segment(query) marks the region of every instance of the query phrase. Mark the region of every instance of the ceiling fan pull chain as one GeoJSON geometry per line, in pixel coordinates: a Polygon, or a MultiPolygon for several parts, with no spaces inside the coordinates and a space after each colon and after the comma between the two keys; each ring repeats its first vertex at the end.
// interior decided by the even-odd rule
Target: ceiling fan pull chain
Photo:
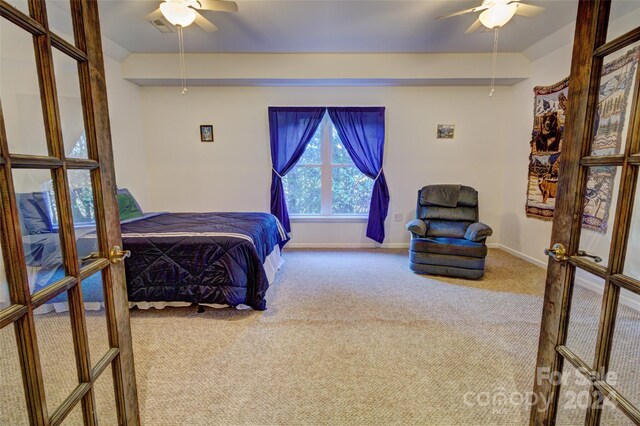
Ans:
{"type": "Polygon", "coordinates": [[[178,25],[179,50],[180,62],[181,83],[182,85],[182,95],[186,94],[187,90],[186,81],[186,66],[185,61],[184,44],[183,27],[178,25]]]}
{"type": "Polygon", "coordinates": [[[492,97],[495,90],[495,80],[497,60],[498,39],[499,37],[499,28],[495,28],[494,33],[493,55],[492,62],[491,88],[489,96],[492,97]]]}

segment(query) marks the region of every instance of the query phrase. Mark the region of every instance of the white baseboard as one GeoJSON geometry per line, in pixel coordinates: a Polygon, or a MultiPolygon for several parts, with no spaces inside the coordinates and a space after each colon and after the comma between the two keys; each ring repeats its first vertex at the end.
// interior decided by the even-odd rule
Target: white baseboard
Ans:
{"type": "Polygon", "coordinates": [[[330,249],[334,248],[339,249],[347,249],[370,248],[393,249],[408,248],[410,243],[387,243],[379,244],[371,242],[353,243],[293,243],[291,242],[286,245],[287,248],[293,248],[316,249],[320,248],[325,249],[330,249]]]}
{"type": "MultiPolygon", "coordinates": [[[[545,262],[508,247],[502,244],[496,243],[486,244],[492,248],[497,248],[535,265],[546,269],[547,265],[545,262]]],[[[575,283],[600,295],[604,294],[604,289],[602,284],[587,279],[582,277],[576,276],[575,283]]],[[[620,303],[633,309],[640,311],[640,298],[631,298],[621,293],[620,299],[620,303]]]]}
{"type": "Polygon", "coordinates": [[[546,269],[547,263],[533,257],[525,254],[521,252],[499,243],[492,243],[487,245],[488,247],[493,248],[497,248],[528,262],[540,267],[546,269]]]}

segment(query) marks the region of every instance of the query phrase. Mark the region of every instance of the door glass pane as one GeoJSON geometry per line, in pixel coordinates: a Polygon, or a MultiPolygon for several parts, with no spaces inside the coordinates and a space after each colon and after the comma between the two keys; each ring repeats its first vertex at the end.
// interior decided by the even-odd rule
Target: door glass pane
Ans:
{"type": "Polygon", "coordinates": [[[29,421],[27,413],[26,401],[23,388],[20,364],[15,334],[13,325],[10,325],[0,330],[0,424],[5,425],[28,425],[29,421]]]}
{"type": "MultiPolygon", "coordinates": [[[[589,168],[587,175],[587,186],[584,201],[583,221],[580,238],[580,249],[591,255],[598,256],[602,259],[600,265],[607,267],[613,228],[621,173],[620,167],[610,166],[598,166],[589,168]]],[[[584,257],[585,260],[594,261],[588,257],[584,257]]]]}
{"type": "Polygon", "coordinates": [[[625,262],[624,267],[624,274],[634,278],[640,281],[640,173],[638,173],[638,182],[637,182],[632,215],[625,262]]]}
{"type": "MultiPolygon", "coordinates": [[[[72,211],[78,255],[81,260],[98,250],[95,216],[94,199],[91,178],[91,174],[89,170],[68,170],[68,177],[72,211]]],[[[81,268],[87,264],[87,260],[81,262],[81,268]]]]}
{"type": "Polygon", "coordinates": [[[65,418],[62,422],[63,425],[68,426],[79,426],[84,424],[83,418],[82,407],[82,403],[78,402],[65,418]]]}
{"type": "Polygon", "coordinates": [[[638,26],[638,22],[640,22],[640,3],[636,0],[612,0],[611,5],[608,29],[607,34],[607,41],[610,41],[622,35],[638,26]]]}
{"type": "Polygon", "coordinates": [[[10,153],[47,155],[48,151],[46,140],[43,113],[40,96],[39,83],[32,36],[27,32],[3,19],[0,26],[0,94],[9,149],[10,153]]]}
{"type": "Polygon", "coordinates": [[[88,158],[84,122],[77,62],[72,58],[61,52],[56,49],[52,49],[56,81],[56,85],[65,153],[66,157],[79,158],[88,158]]]}
{"type": "Polygon", "coordinates": [[[624,153],[624,149],[630,122],[632,95],[635,84],[635,74],[638,64],[638,58],[640,43],[636,43],[628,47],[605,57],[600,83],[599,100],[596,116],[595,133],[591,148],[591,155],[608,155],[624,153]]]}
{"type": "Polygon", "coordinates": [[[633,426],[635,425],[623,412],[616,408],[615,404],[607,399],[605,400],[602,410],[600,425],[603,426],[633,426]]]}
{"type": "Polygon", "coordinates": [[[106,354],[109,349],[108,327],[106,313],[104,305],[104,296],[102,276],[102,272],[99,272],[87,278],[82,281],[82,292],[85,311],[85,315],[92,366],[99,362],[106,354]]]}
{"type": "Polygon", "coordinates": [[[620,297],[614,331],[612,348],[607,379],[609,383],[634,405],[640,407],[640,296],[622,288],[620,292],[620,297]]]}
{"type": "Polygon", "coordinates": [[[29,15],[29,13],[28,0],[5,0],[7,3],[19,10],[27,15],[29,15]]]}
{"type": "Polygon", "coordinates": [[[556,425],[569,425],[573,426],[583,424],[585,419],[587,410],[590,404],[590,382],[571,364],[565,359],[561,381],[556,420],[556,425]]]}
{"type": "Polygon", "coordinates": [[[60,36],[71,44],[75,44],[71,11],[71,5],[69,0],[46,0],[47,15],[49,26],[51,31],[60,36]]]}
{"type": "Polygon", "coordinates": [[[52,304],[44,304],[35,315],[36,332],[46,397],[49,412],[52,413],[71,393],[79,383],[76,364],[69,310],[61,312],[69,307],[64,304],[52,304]]]}
{"type": "Polygon", "coordinates": [[[56,216],[54,215],[55,207],[55,198],[51,178],[51,172],[47,170],[37,170],[13,169],[13,176],[20,219],[23,243],[31,292],[34,293],[64,277],[62,254],[56,216]]]}
{"type": "Polygon", "coordinates": [[[1,310],[11,305],[8,283],[4,267],[4,264],[2,256],[2,250],[0,246],[0,310],[1,310]]]}
{"type": "Polygon", "coordinates": [[[571,302],[570,314],[568,320],[568,332],[566,342],[566,346],[583,360],[587,365],[592,366],[594,358],[602,300],[602,293],[604,289],[604,280],[600,278],[581,270],[577,270],[576,275],[571,302]]]}
{"type": "Polygon", "coordinates": [[[96,381],[94,387],[94,391],[97,409],[98,421],[100,425],[118,425],[116,404],[113,380],[111,364],[104,371],[96,381]]]}

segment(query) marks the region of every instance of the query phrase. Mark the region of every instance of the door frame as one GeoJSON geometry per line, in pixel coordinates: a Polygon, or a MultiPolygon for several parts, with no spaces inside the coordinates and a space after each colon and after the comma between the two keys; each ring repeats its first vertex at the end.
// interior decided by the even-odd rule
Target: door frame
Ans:
{"type": "Polygon", "coordinates": [[[29,14],[24,13],[4,1],[0,0],[0,17],[5,25],[16,25],[33,36],[34,47],[47,144],[48,155],[27,155],[10,152],[0,102],[0,224],[2,251],[9,288],[11,306],[0,311],[0,328],[14,325],[29,419],[33,425],[59,425],[77,404],[81,402],[84,424],[98,423],[93,386],[99,376],[111,366],[119,424],[139,425],[139,411],[134,367],[126,283],[123,264],[111,255],[111,247],[122,246],[117,200],[106,86],[97,0],[69,0],[73,24],[75,44],[69,42],[49,29],[45,0],[29,0],[29,14]],[[32,295],[30,291],[12,173],[12,169],[45,169],[51,172],[56,195],[65,278],[32,295]],[[65,291],[68,296],[78,380],[76,388],[53,413],[48,413],[33,310],[65,291]],[[84,122],[89,159],[65,158],[52,55],[53,48],[77,61],[84,122]],[[78,260],[67,175],[68,170],[90,170],[93,191],[98,247],[97,259],[82,269],[78,260]],[[81,280],[97,273],[102,275],[109,344],[110,349],[92,366],[89,356],[89,348],[82,295],[81,280]]]}
{"type": "Polygon", "coordinates": [[[570,75],[567,115],[552,233],[551,244],[560,243],[564,245],[568,254],[578,254],[584,194],[586,188],[588,167],[604,165],[621,167],[621,178],[612,237],[609,260],[606,268],[577,256],[569,256],[561,262],[549,258],[534,386],[534,399],[529,420],[532,425],[553,425],[557,412],[560,384],[557,374],[562,372],[564,362],[569,362],[591,382],[591,401],[584,424],[599,425],[603,398],[609,398],[633,421],[640,422],[640,411],[605,381],[611,350],[616,315],[621,287],[640,294],[640,282],[622,274],[631,219],[640,161],[640,65],[636,68],[635,87],[632,95],[631,116],[624,153],[604,156],[590,156],[599,96],[600,78],[605,57],[640,40],[640,27],[607,42],[607,33],[611,4],[611,0],[579,0],[570,75]],[[588,365],[565,346],[576,268],[584,270],[605,280],[594,365],[588,365]]]}

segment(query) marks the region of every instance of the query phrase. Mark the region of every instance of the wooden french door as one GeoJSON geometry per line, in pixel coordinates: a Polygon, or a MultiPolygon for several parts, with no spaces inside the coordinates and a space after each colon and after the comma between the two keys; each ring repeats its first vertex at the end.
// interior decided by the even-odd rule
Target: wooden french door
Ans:
{"type": "Polygon", "coordinates": [[[1,59],[0,124],[0,231],[3,265],[0,285],[8,286],[8,300],[0,301],[0,423],[45,425],[70,424],[139,424],[139,419],[127,297],[121,241],[103,59],[97,2],[92,0],[0,0],[1,59]],[[40,214],[45,203],[49,208],[51,222],[47,230],[37,229],[43,221],[28,215],[36,211],[40,214]],[[85,311],[89,304],[100,307],[97,311],[85,311]],[[25,204],[36,206],[36,210],[25,210],[25,204]],[[55,305],[55,312],[41,313],[55,305]],[[69,352],[60,351],[67,343],[69,352]],[[91,297],[88,282],[93,284],[91,297]]]}
{"type": "Polygon", "coordinates": [[[569,87],[569,96],[561,170],[552,235],[552,246],[547,253],[550,257],[547,277],[530,424],[540,425],[559,424],[640,424],[640,370],[640,313],[626,306],[640,301],[640,275],[636,266],[640,264],[640,192],[640,74],[637,63],[628,66],[628,79],[605,80],[602,66],[630,52],[635,56],[640,42],[640,26],[614,39],[608,32],[611,0],[581,0],[579,4],[569,87]],[[616,177],[610,179],[612,198],[607,238],[599,244],[601,253],[585,250],[589,236],[582,225],[587,196],[594,192],[593,179],[598,173],[616,177]],[[608,107],[620,107],[621,103],[600,105],[601,97],[624,85],[630,86],[627,108],[621,115],[625,121],[612,124],[625,126],[618,149],[602,153],[596,145],[598,126],[611,125],[608,107]],[[603,292],[592,305],[583,303],[585,290],[575,285],[577,279],[603,284],[603,292]],[[582,389],[586,398],[583,408],[575,407],[582,389]],[[573,391],[573,398],[562,398],[563,391],[565,396],[573,391]],[[590,309],[594,312],[589,321],[590,309]],[[567,417],[569,408],[574,411],[567,417]]]}

